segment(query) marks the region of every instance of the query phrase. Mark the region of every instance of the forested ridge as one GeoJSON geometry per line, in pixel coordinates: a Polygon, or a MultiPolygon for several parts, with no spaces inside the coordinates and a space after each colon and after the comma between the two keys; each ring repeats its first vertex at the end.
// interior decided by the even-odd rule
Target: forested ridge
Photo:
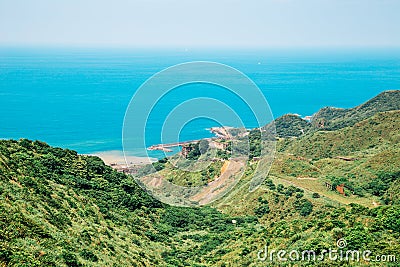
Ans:
{"type": "MultiPolygon", "coordinates": [[[[399,142],[400,112],[393,108],[386,111],[381,98],[363,107],[376,111],[365,117],[349,116],[358,119],[346,126],[312,130],[314,126],[295,119],[294,133],[304,125],[310,129],[297,136],[289,134],[278,141],[276,159],[262,186],[254,192],[248,192],[248,183],[251,179],[256,165],[254,161],[249,161],[244,176],[232,192],[209,206],[197,208],[172,207],[156,200],[140,188],[132,177],[114,170],[97,157],[81,155],[71,150],[52,147],[43,142],[24,139],[16,140],[0,140],[0,266],[266,266],[267,262],[257,260],[257,252],[267,244],[271,249],[300,250],[312,250],[320,252],[324,249],[336,248],[337,239],[346,239],[348,249],[373,251],[373,255],[385,254],[396,255],[400,260],[400,205],[399,188],[400,152],[399,142]],[[345,194],[341,195],[335,188],[341,184],[345,185],[345,194]],[[332,185],[332,190],[325,187],[326,182],[332,185]]],[[[272,266],[366,266],[366,262],[341,262],[335,261],[307,262],[273,262],[272,266]]],[[[368,266],[398,266],[398,262],[368,262],[368,266]]],[[[164,173],[170,172],[168,164],[164,160],[159,165],[164,173]]],[[[288,126],[290,119],[279,125],[288,126]]],[[[184,179],[184,174],[179,174],[180,179],[184,179]]],[[[385,96],[392,101],[396,98],[385,96]]]]}

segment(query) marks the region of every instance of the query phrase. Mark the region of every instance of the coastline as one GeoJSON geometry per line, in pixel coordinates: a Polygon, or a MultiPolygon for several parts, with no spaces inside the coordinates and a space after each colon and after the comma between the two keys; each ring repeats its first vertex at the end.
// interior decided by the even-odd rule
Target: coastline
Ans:
{"type": "Polygon", "coordinates": [[[228,126],[227,126],[223,126],[219,127],[214,127],[206,129],[208,130],[215,135],[214,137],[204,138],[193,140],[179,142],[173,143],[155,144],[147,148],[147,150],[158,150],[166,152],[171,152],[173,151],[169,148],[176,147],[181,147],[189,144],[196,143],[202,140],[206,140],[210,142],[214,140],[226,140],[231,138],[231,133],[230,135],[229,131],[236,128],[228,126]]]}
{"type": "Polygon", "coordinates": [[[104,161],[106,165],[113,167],[115,169],[121,169],[133,166],[150,164],[151,163],[155,162],[158,160],[155,158],[146,157],[128,156],[126,157],[126,161],[124,156],[123,151],[115,150],[112,150],[108,151],[100,151],[88,154],[92,156],[96,156],[100,158],[104,161]]]}

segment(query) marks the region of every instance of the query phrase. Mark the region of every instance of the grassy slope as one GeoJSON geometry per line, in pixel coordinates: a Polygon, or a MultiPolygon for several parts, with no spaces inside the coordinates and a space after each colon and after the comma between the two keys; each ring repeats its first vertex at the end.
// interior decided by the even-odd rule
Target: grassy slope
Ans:
{"type": "Polygon", "coordinates": [[[139,188],[131,177],[118,173],[107,166],[97,157],[79,155],[73,151],[53,148],[41,142],[22,139],[18,141],[0,141],[0,266],[179,266],[186,265],[213,266],[219,259],[219,249],[232,242],[242,229],[252,232],[257,220],[250,216],[233,217],[225,215],[211,208],[177,208],[164,205],[149,196],[139,188]],[[233,218],[239,221],[236,228],[232,223],[233,218]]]}
{"type": "MultiPolygon", "coordinates": [[[[292,186],[287,182],[284,187],[278,186],[279,180],[275,180],[276,188],[266,184],[252,194],[247,191],[254,164],[249,166],[246,175],[235,190],[217,206],[229,216],[208,207],[194,209],[169,207],[161,204],[144,194],[129,177],[114,171],[97,158],[78,155],[72,151],[52,148],[40,142],[20,141],[0,141],[1,159],[0,264],[12,266],[159,266],[264,266],[265,262],[257,262],[257,251],[268,241],[273,248],[300,249],[317,249],[322,246],[333,247],[338,236],[345,236],[352,248],[367,247],[371,249],[378,248],[387,253],[394,253],[399,249],[400,225],[390,223],[400,210],[396,205],[393,210],[383,207],[370,210],[359,207],[342,207],[326,198],[312,199],[310,192],[292,186]],[[303,205],[311,203],[310,209],[303,214],[303,205]],[[366,236],[367,240],[359,240],[358,235],[366,236]]],[[[313,266],[326,266],[326,263],[315,264],[313,266]]],[[[333,264],[329,266],[343,266],[343,263],[333,264]]]]}
{"type": "MultiPolygon", "coordinates": [[[[266,183],[253,193],[247,192],[255,165],[249,164],[244,177],[230,194],[212,205],[219,210],[207,207],[193,209],[169,207],[158,202],[145,194],[130,177],[115,172],[96,157],[81,156],[72,151],[52,148],[41,142],[21,141],[0,141],[0,266],[130,266],[265,266],[266,262],[257,262],[257,251],[268,242],[273,249],[302,250],[311,249],[334,248],[337,238],[345,238],[349,249],[369,249],[376,253],[396,254],[400,249],[400,207],[395,205],[399,190],[398,183],[392,182],[386,190],[384,196],[344,197],[332,191],[327,191],[323,184],[328,175],[345,176],[354,181],[370,181],[382,179],[378,172],[392,172],[398,168],[399,160],[398,111],[380,114],[338,131],[309,133],[298,139],[284,139],[279,142],[279,153],[266,183]],[[369,209],[359,205],[345,205],[354,202],[369,206],[372,200],[392,196],[391,204],[369,209]],[[334,158],[336,155],[358,157],[358,161],[347,162],[334,158]],[[313,192],[320,192],[321,198],[312,198],[313,192]]],[[[322,263],[301,263],[297,266],[364,266],[365,263],[326,262],[322,263]]],[[[387,264],[370,264],[370,266],[390,266],[387,264]]]]}
{"type": "Polygon", "coordinates": [[[354,108],[348,109],[333,108],[331,107],[324,108],[314,115],[312,122],[313,126],[319,128],[321,123],[325,124],[324,125],[323,129],[330,130],[334,130],[346,127],[351,126],[360,121],[370,117],[379,112],[382,112],[394,110],[400,110],[400,90],[395,90],[391,91],[386,91],[373,98],[365,103],[354,108]]]}
{"type": "Polygon", "coordinates": [[[277,136],[282,138],[291,137],[298,137],[302,135],[304,133],[310,130],[311,126],[311,124],[303,119],[296,115],[291,114],[287,114],[274,120],[274,125],[270,124],[266,125],[264,129],[269,132],[276,133],[277,136]],[[275,127],[275,129],[272,128],[275,127]]]}
{"type": "Polygon", "coordinates": [[[73,151],[51,148],[42,142],[18,141],[1,141],[0,149],[3,160],[0,173],[1,183],[1,221],[0,262],[18,266],[41,266],[45,265],[60,266],[94,265],[100,262],[105,265],[135,265],[157,263],[161,258],[156,252],[158,246],[149,247],[149,238],[145,236],[146,229],[152,229],[152,216],[141,216],[145,211],[139,207],[161,205],[136,189],[136,195],[125,192],[138,187],[130,181],[125,181],[123,186],[116,186],[127,178],[111,170],[99,158],[80,156],[73,151]],[[117,208],[117,203],[126,201],[117,208]]]}
{"type": "MultiPolygon", "coordinates": [[[[318,132],[310,134],[299,140],[293,140],[290,144],[286,144],[282,159],[288,158],[285,153],[293,153],[291,165],[288,172],[288,163],[279,165],[282,160],[277,160],[273,171],[288,176],[298,177],[307,175],[323,179],[329,176],[341,177],[345,177],[355,184],[361,186],[365,186],[378,177],[380,173],[394,173],[400,169],[400,149],[399,145],[400,141],[400,111],[391,111],[389,112],[379,113],[372,117],[356,124],[354,126],[335,131],[325,132],[318,132]],[[355,161],[346,161],[336,158],[338,156],[353,158],[359,159],[355,161]]],[[[372,198],[371,203],[377,199],[372,198]]],[[[316,183],[316,181],[310,181],[310,183],[316,183]]]]}
{"type": "MultiPolygon", "coordinates": [[[[326,177],[347,177],[351,182],[360,186],[364,186],[378,177],[380,172],[393,173],[400,170],[400,152],[399,148],[400,138],[400,111],[391,111],[389,112],[379,113],[372,117],[358,123],[353,126],[334,131],[321,131],[310,133],[300,139],[282,140],[278,145],[277,157],[271,169],[271,175],[290,182],[297,186],[314,191],[331,199],[346,204],[353,202],[372,207],[374,202],[379,204],[379,200],[376,196],[358,197],[343,197],[326,189],[323,183],[330,180],[326,177]],[[337,156],[357,158],[357,161],[346,161],[336,158],[337,156]]],[[[393,189],[392,197],[398,199],[398,193],[393,189]]]]}

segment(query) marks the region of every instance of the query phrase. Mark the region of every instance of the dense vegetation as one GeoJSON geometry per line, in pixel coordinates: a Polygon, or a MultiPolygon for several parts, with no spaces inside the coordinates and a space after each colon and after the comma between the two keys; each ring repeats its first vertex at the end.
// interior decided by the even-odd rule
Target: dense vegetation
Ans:
{"type": "MultiPolygon", "coordinates": [[[[107,166],[98,157],[79,155],[71,150],[51,147],[41,141],[22,140],[0,140],[0,266],[293,266],[291,262],[262,262],[257,259],[257,252],[267,244],[272,249],[321,251],[325,249],[336,249],[337,239],[346,239],[348,249],[371,250],[373,255],[396,255],[397,263],[331,261],[319,262],[294,262],[298,266],[398,266],[400,246],[400,189],[399,185],[400,155],[400,111],[378,112],[385,110],[396,110],[396,91],[383,94],[358,108],[367,115],[341,115],[349,124],[331,131],[309,130],[297,138],[284,138],[279,141],[276,159],[267,178],[258,190],[250,193],[248,187],[256,166],[255,161],[249,161],[244,176],[228,195],[207,207],[197,208],[179,208],[162,204],[139,188],[132,177],[119,173],[107,166]],[[340,195],[334,188],[341,184],[346,184],[347,196],[340,195]],[[325,183],[329,183],[333,189],[326,188],[325,183]]],[[[153,164],[157,171],[171,176],[174,182],[188,185],[186,174],[173,169],[165,159],[153,164]]],[[[206,170],[195,174],[194,181],[205,182],[218,175],[226,158],[221,157],[206,170]]],[[[254,129],[249,135],[251,156],[257,157],[261,147],[260,132],[254,129]]],[[[296,130],[304,123],[290,117],[290,121],[301,123],[294,127],[282,127],[296,130]]]]}
{"type": "MultiPolygon", "coordinates": [[[[276,136],[281,138],[294,137],[298,137],[310,130],[311,126],[311,124],[297,115],[289,114],[287,114],[274,120],[274,124],[276,136]]],[[[263,128],[268,132],[274,131],[271,129],[273,126],[272,124],[268,124],[263,128]]]]}
{"type": "MultiPolygon", "coordinates": [[[[103,161],[96,157],[79,155],[74,151],[51,147],[42,142],[23,139],[18,141],[0,141],[1,163],[0,250],[0,265],[21,266],[84,266],[88,265],[105,266],[153,266],[162,265],[177,266],[185,262],[201,262],[206,255],[214,252],[221,242],[229,242],[233,236],[231,232],[236,231],[232,222],[235,218],[221,213],[212,208],[192,209],[166,206],[155,200],[137,186],[133,179],[104,165],[103,161]],[[192,248],[187,244],[192,238],[196,245],[192,248]]],[[[256,219],[251,216],[243,216],[236,219],[241,227],[251,229],[256,219]]],[[[213,262],[212,257],[205,261],[213,262]]]]}
{"type": "Polygon", "coordinates": [[[335,130],[350,126],[372,116],[379,112],[383,112],[393,110],[400,110],[400,91],[398,90],[396,91],[386,91],[380,94],[372,99],[361,105],[354,108],[348,109],[331,108],[331,107],[324,108],[314,115],[312,122],[314,126],[318,128],[322,128],[326,130],[335,130]]]}

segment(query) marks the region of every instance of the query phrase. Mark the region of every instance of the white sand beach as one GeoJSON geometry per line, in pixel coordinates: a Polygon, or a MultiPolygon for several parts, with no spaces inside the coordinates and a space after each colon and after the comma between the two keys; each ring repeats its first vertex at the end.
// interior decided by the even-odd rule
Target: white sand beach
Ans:
{"type": "Polygon", "coordinates": [[[102,151],[89,154],[92,155],[100,157],[107,165],[112,166],[126,166],[128,163],[128,166],[135,165],[143,165],[151,163],[157,161],[157,159],[155,158],[143,157],[131,156],[127,156],[125,161],[125,158],[123,152],[118,150],[113,150],[109,151],[102,151]]]}

